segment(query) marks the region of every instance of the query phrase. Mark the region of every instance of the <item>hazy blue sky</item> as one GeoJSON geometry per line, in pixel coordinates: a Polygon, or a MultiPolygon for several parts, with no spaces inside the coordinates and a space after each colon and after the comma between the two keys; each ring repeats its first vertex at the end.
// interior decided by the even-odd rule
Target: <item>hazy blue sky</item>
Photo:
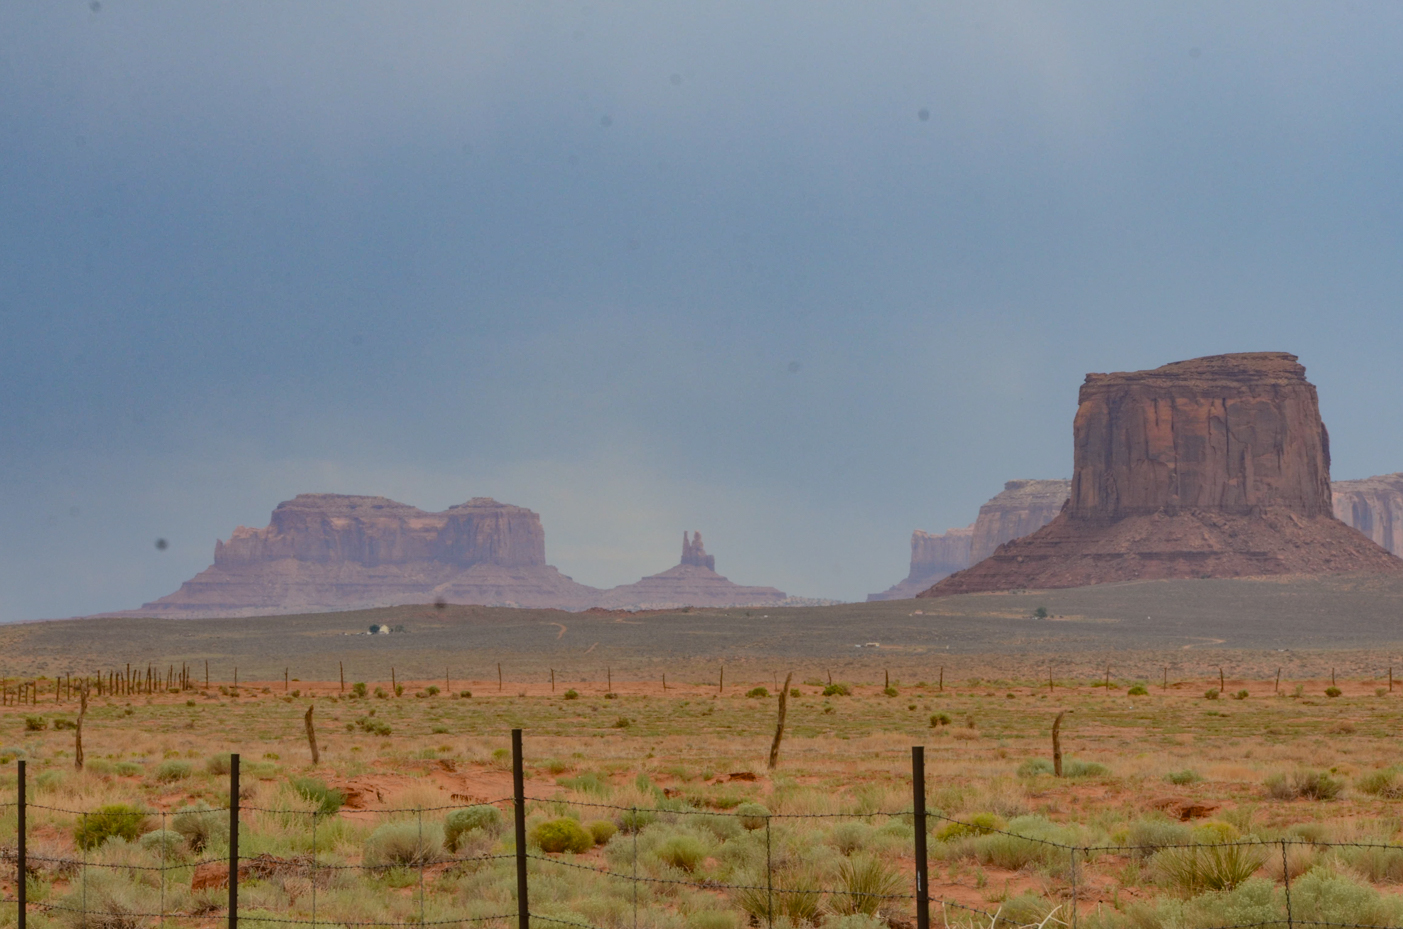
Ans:
{"type": "Polygon", "coordinates": [[[701,529],[723,575],[800,595],[858,599],[905,576],[910,530],[966,525],[1006,478],[1069,476],[1072,414],[1082,375],[1238,350],[1298,353],[1320,391],[1339,479],[1403,470],[1403,6],[1395,3],[588,3],[238,3],[12,0],[0,7],[0,620],[130,608],[170,591],[211,561],[214,542],[240,524],[264,526],[275,503],[306,490],[382,494],[432,510],[484,494],[541,512],[550,561],[581,582],[608,587],[675,564],[682,529],[701,529]]]}

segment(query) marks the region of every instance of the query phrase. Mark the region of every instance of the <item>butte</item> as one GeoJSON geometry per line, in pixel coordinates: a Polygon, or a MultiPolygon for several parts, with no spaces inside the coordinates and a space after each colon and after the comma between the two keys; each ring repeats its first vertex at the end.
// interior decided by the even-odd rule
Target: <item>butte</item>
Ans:
{"type": "Polygon", "coordinates": [[[1074,423],[1074,466],[1070,497],[1058,517],[1031,535],[1005,543],[982,561],[939,582],[918,596],[927,597],[1024,588],[1064,588],[1142,579],[1241,577],[1290,574],[1403,573],[1403,561],[1335,517],[1331,501],[1329,436],[1320,418],[1317,394],[1294,354],[1243,353],[1199,358],[1146,371],[1086,375],[1074,423]]]}

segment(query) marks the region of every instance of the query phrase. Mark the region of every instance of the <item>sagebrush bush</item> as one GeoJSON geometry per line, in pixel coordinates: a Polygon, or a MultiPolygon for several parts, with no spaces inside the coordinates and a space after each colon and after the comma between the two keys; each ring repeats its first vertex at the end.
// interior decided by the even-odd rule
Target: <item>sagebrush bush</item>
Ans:
{"type": "Polygon", "coordinates": [[[139,841],[140,847],[146,851],[155,853],[160,857],[167,860],[179,858],[184,850],[185,842],[184,837],[177,831],[166,829],[158,829],[141,835],[139,841]]]}
{"type": "Polygon", "coordinates": [[[735,813],[744,828],[751,831],[764,828],[770,817],[770,811],[761,804],[753,802],[745,802],[738,805],[735,809],[735,813]]]}
{"type": "Polygon", "coordinates": [[[1391,766],[1359,777],[1355,782],[1355,787],[1363,793],[1387,799],[1396,799],[1403,798],[1403,784],[1399,778],[1399,768],[1391,766]]]}
{"type": "Polygon", "coordinates": [[[1124,844],[1133,848],[1132,854],[1136,857],[1144,859],[1149,857],[1161,847],[1188,844],[1192,841],[1192,830],[1188,825],[1162,816],[1137,819],[1131,823],[1126,831],[1124,844]]]}
{"type": "Polygon", "coordinates": [[[823,691],[823,696],[851,696],[851,690],[847,684],[835,683],[826,685],[823,691]]]}
{"type": "Polygon", "coordinates": [[[529,837],[531,843],[548,853],[559,853],[567,851],[578,854],[589,850],[595,844],[593,836],[576,820],[569,818],[560,818],[538,824],[532,831],[529,837]]]}
{"type": "Polygon", "coordinates": [[[606,845],[618,831],[614,823],[608,820],[596,820],[585,825],[592,836],[596,845],[606,845]]]}
{"type": "Polygon", "coordinates": [[[1201,778],[1199,774],[1191,769],[1181,769],[1183,770],[1170,772],[1164,777],[1169,783],[1180,786],[1184,786],[1198,782],[1201,778]]]}
{"type": "Polygon", "coordinates": [[[967,816],[961,821],[946,822],[936,833],[936,840],[946,842],[966,837],[986,835],[1003,829],[1005,824],[997,815],[989,812],[979,812],[967,816]]]}
{"type": "Polygon", "coordinates": [[[82,869],[71,885],[68,892],[56,900],[59,924],[67,929],[141,929],[148,925],[146,914],[150,912],[149,895],[150,888],[140,885],[122,872],[103,869],[82,869]]]}
{"type": "Polygon", "coordinates": [[[230,774],[232,767],[231,753],[222,753],[210,757],[206,760],[205,765],[206,772],[211,775],[220,776],[226,776],[230,774]]]}
{"type": "Polygon", "coordinates": [[[443,827],[444,831],[445,845],[450,851],[457,852],[462,841],[475,831],[490,834],[497,832],[502,822],[502,816],[498,808],[485,804],[481,804],[450,812],[445,818],[443,827]]]}
{"type": "Polygon", "coordinates": [[[228,825],[227,814],[212,809],[203,802],[177,811],[171,821],[171,828],[183,837],[191,849],[197,852],[203,851],[215,843],[227,840],[228,834],[228,825]]]}
{"type": "Polygon", "coordinates": [[[763,686],[758,686],[748,691],[745,695],[748,698],[765,698],[769,696],[769,692],[767,688],[763,686]]]}
{"type": "Polygon", "coordinates": [[[364,852],[364,863],[368,868],[399,867],[415,867],[433,864],[441,859],[444,846],[443,827],[434,821],[400,820],[379,825],[366,841],[364,852]]]}
{"type": "Polygon", "coordinates": [[[671,866],[690,873],[695,871],[707,857],[708,851],[707,846],[696,836],[688,834],[679,834],[666,839],[656,850],[657,858],[671,866]]]}
{"type": "Polygon", "coordinates": [[[80,849],[89,850],[99,847],[111,837],[117,837],[129,842],[137,841],[147,818],[146,812],[132,805],[119,803],[105,805],[79,818],[74,828],[74,842],[80,849]]]}
{"type": "Polygon", "coordinates": [[[858,822],[844,822],[834,826],[830,834],[829,839],[832,845],[843,855],[848,856],[864,848],[869,841],[871,829],[866,823],[858,822]]]}
{"type": "Polygon", "coordinates": [[[1320,772],[1301,769],[1296,771],[1289,776],[1279,773],[1269,776],[1264,782],[1269,795],[1274,799],[1291,800],[1299,798],[1317,800],[1330,800],[1336,798],[1343,789],[1343,782],[1333,777],[1327,772],[1320,772]]]}
{"type": "Polygon", "coordinates": [[[156,767],[155,776],[158,781],[168,783],[189,778],[193,773],[193,766],[187,761],[176,759],[168,759],[156,767]]]}

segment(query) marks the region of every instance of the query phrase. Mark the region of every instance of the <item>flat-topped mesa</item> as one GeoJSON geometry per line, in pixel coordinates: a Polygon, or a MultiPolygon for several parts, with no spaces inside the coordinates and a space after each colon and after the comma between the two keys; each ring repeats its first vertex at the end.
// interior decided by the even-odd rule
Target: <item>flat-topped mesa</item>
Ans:
{"type": "Polygon", "coordinates": [[[682,555],[680,564],[700,566],[715,571],[715,557],[705,553],[703,546],[700,532],[693,532],[691,540],[688,539],[688,532],[684,530],[682,536],[682,555]]]}
{"type": "Polygon", "coordinates": [[[216,542],[214,565],[190,580],[175,593],[143,606],[142,613],[174,616],[245,615],[370,607],[442,600],[454,603],[579,609],[591,605],[599,591],[574,582],[545,563],[544,532],[536,512],[480,497],[435,514],[376,495],[302,494],[274,509],[269,525],[261,529],[237,528],[227,542],[216,542]]]}
{"type": "Polygon", "coordinates": [[[1295,356],[1284,353],[1246,353],[1207,357],[1140,372],[1087,375],[1074,423],[1074,468],[1069,502],[1059,515],[1036,533],[1000,546],[988,558],[938,583],[920,596],[1025,588],[1059,588],[1138,579],[1403,571],[1403,562],[1334,517],[1331,502],[1328,435],[1320,418],[1316,391],[1295,356]]]}
{"type": "Polygon", "coordinates": [[[1116,518],[1185,509],[1243,514],[1274,508],[1310,517],[1331,514],[1328,435],[1319,415],[1317,393],[1294,355],[1270,352],[1221,355],[1170,364],[1149,371],[1086,375],[1074,424],[1075,463],[1068,514],[1074,518],[1116,518]]]}
{"type": "Polygon", "coordinates": [[[1403,473],[1395,473],[1356,480],[1338,481],[1332,483],[1333,509],[1336,517],[1396,555],[1403,552],[1403,473]]]}
{"type": "Polygon", "coordinates": [[[938,535],[917,529],[912,532],[910,570],[905,579],[882,592],[867,595],[867,602],[913,598],[919,593],[945,577],[968,566],[970,557],[970,547],[976,526],[951,529],[938,535]]]}

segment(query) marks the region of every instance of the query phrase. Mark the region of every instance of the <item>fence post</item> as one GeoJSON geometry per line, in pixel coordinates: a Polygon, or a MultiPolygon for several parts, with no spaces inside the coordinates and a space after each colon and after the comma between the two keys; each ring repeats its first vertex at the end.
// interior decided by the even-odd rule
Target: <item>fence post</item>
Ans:
{"type": "Polygon", "coordinates": [[[512,729],[511,733],[512,741],[514,813],[518,908],[518,929],[529,929],[529,912],[527,866],[524,766],[521,729],[512,729]]]}
{"type": "Polygon", "coordinates": [[[1294,925],[1290,897],[1290,886],[1289,863],[1287,853],[1286,841],[1282,840],[1281,844],[1282,848],[1283,872],[1283,876],[1285,892],[1285,900],[1287,915],[1288,929],[1293,929],[1294,925]]]}
{"type": "Polygon", "coordinates": [[[773,873],[771,843],[771,830],[770,826],[771,818],[768,813],[765,820],[766,842],[766,853],[767,857],[766,868],[767,890],[767,906],[766,910],[767,928],[772,929],[773,925],[773,873]]]}
{"type": "Polygon", "coordinates": [[[927,823],[924,754],[924,746],[912,746],[912,769],[915,839],[916,893],[916,929],[929,929],[929,905],[927,839],[927,823]]]}
{"type": "Polygon", "coordinates": [[[1077,925],[1078,911],[1077,875],[1076,868],[1076,847],[1070,848],[1070,860],[1071,866],[1070,873],[1072,897],[1071,918],[1071,929],[1076,929],[1077,925]]]}
{"type": "Polygon", "coordinates": [[[26,762],[22,759],[17,762],[17,807],[18,829],[17,854],[17,881],[18,929],[25,929],[27,916],[27,865],[26,822],[26,762]]]}
{"type": "Polygon", "coordinates": [[[228,875],[228,929],[237,929],[238,917],[239,806],[240,754],[232,753],[230,757],[229,846],[228,875]]]}

